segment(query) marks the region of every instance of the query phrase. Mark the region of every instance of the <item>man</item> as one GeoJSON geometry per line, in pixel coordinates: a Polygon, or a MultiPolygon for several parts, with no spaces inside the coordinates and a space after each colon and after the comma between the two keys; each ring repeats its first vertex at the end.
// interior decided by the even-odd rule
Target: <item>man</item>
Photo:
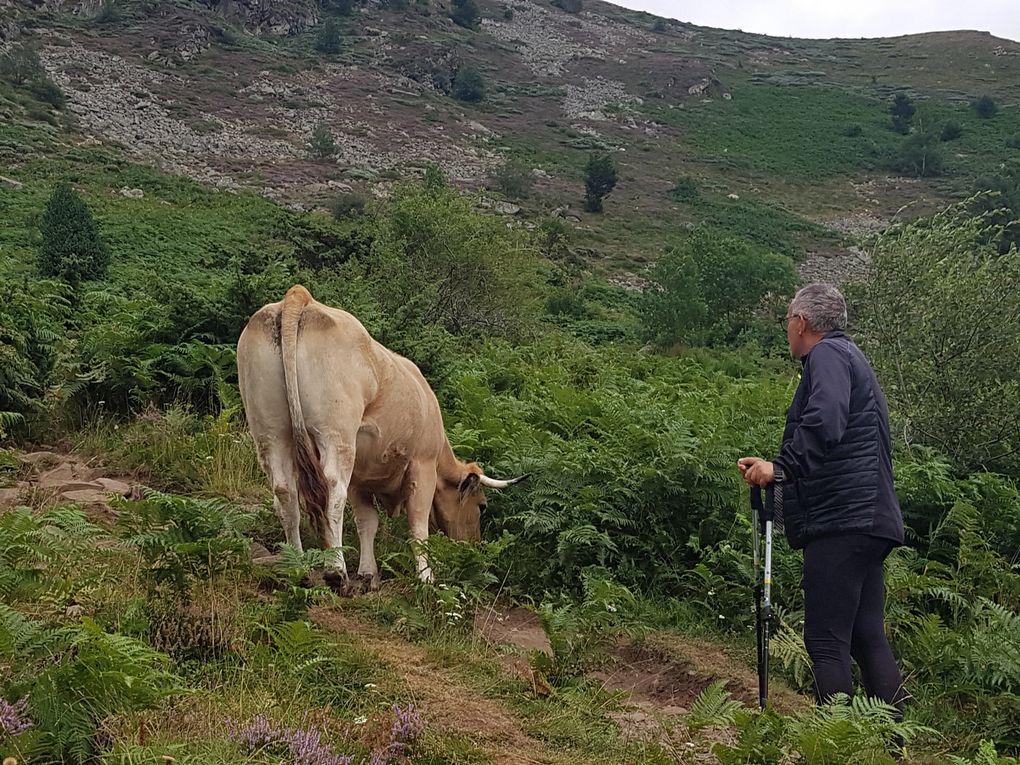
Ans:
{"type": "Polygon", "coordinates": [[[892,548],[903,542],[903,520],[893,484],[887,404],[875,375],[863,353],[844,332],[848,312],[842,294],[832,285],[812,284],[799,290],[790,304],[784,321],[791,354],[802,361],[801,379],[789,409],[779,455],[771,462],[755,457],[740,458],[738,466],[747,484],[763,487],[775,480],[783,482],[785,527],[791,547],[804,550],[805,644],[813,663],[817,701],[824,703],[837,693],[852,694],[851,657],[857,662],[867,694],[899,706],[903,700],[902,680],[884,630],[884,596],[883,561],[892,548]]]}

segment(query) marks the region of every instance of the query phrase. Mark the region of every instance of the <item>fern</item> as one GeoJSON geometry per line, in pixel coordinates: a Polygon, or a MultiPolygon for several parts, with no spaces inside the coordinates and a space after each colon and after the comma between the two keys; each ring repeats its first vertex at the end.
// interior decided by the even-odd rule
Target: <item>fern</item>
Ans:
{"type": "Polygon", "coordinates": [[[692,732],[696,733],[702,729],[709,726],[720,727],[729,726],[734,722],[737,712],[743,708],[743,704],[731,698],[731,694],[725,689],[725,681],[715,681],[701,692],[692,703],[689,713],[685,716],[685,723],[692,732]]]}

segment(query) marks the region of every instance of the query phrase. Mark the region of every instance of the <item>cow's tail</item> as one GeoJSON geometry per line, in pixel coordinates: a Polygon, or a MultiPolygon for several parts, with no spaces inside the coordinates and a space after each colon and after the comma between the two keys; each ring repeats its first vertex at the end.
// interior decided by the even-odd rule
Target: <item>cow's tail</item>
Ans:
{"type": "Polygon", "coordinates": [[[311,522],[323,543],[328,544],[325,522],[329,495],[328,483],[321,465],[317,448],[308,432],[303,416],[300,399],[297,366],[297,345],[302,312],[313,300],[311,295],[302,285],[295,285],[285,295],[281,312],[280,339],[286,386],[286,391],[294,441],[295,465],[298,477],[298,488],[311,522]]]}

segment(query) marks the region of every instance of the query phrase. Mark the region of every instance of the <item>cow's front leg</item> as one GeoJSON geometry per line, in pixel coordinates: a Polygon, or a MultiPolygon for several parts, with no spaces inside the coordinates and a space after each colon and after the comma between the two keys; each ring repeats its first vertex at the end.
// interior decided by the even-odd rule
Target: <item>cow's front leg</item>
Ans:
{"type": "Polygon", "coordinates": [[[358,573],[358,581],[355,588],[359,594],[368,591],[377,591],[380,586],[380,578],[377,564],[374,553],[374,545],[379,523],[379,514],[374,505],[372,497],[356,492],[352,492],[350,498],[354,513],[359,536],[360,554],[358,573]]]}
{"type": "MultiPolygon", "coordinates": [[[[437,477],[434,469],[427,471],[419,471],[413,474],[408,486],[409,490],[405,505],[408,517],[409,531],[412,543],[423,541],[428,538],[428,524],[435,493],[437,477]]],[[[415,554],[419,579],[425,582],[432,582],[434,577],[424,550],[416,544],[415,554]]]]}

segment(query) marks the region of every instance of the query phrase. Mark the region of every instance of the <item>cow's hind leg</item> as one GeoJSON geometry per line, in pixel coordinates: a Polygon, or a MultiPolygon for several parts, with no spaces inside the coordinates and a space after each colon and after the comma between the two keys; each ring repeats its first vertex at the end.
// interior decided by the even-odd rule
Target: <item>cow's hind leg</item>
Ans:
{"type": "Polygon", "coordinates": [[[350,498],[359,535],[360,551],[360,556],[357,581],[351,588],[359,594],[368,591],[375,591],[379,589],[380,579],[378,568],[374,553],[374,545],[379,523],[379,514],[373,503],[372,495],[365,495],[358,492],[352,492],[350,498]]]}
{"type": "Polygon", "coordinates": [[[343,592],[349,591],[349,585],[345,557],[343,553],[343,516],[354,466],[355,448],[354,450],[355,437],[353,433],[349,439],[341,437],[322,438],[318,443],[323,471],[327,481],[329,497],[320,528],[323,536],[323,547],[334,550],[333,566],[324,573],[324,578],[333,589],[343,592]]]}
{"type": "Polygon", "coordinates": [[[281,522],[286,542],[301,552],[303,548],[300,536],[300,511],[297,480],[293,457],[289,444],[268,441],[259,445],[258,450],[260,461],[272,487],[274,509],[281,522]]]}

